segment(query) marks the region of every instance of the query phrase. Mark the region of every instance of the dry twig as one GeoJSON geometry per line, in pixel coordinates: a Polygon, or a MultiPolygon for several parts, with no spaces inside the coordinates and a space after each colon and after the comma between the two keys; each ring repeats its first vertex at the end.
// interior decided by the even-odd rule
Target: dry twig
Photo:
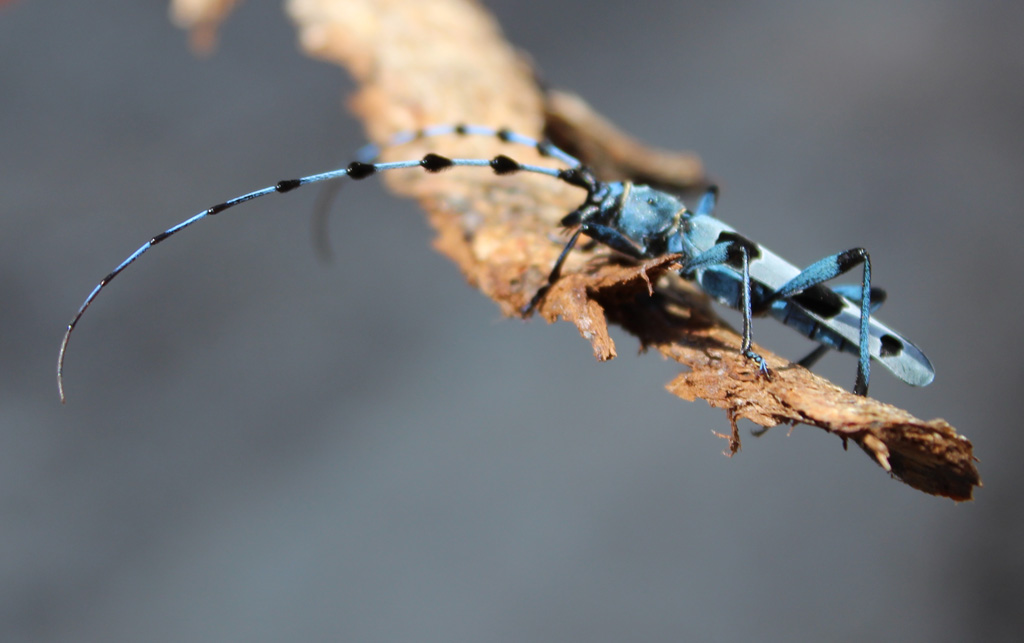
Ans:
{"type": "MultiPolygon", "coordinates": [[[[662,185],[698,186],[704,180],[701,165],[695,156],[655,151],[636,144],[590,110],[581,100],[560,94],[545,95],[537,88],[531,68],[504,39],[492,19],[474,0],[290,0],[287,4],[306,53],[345,66],[360,86],[350,106],[362,118],[372,141],[384,142],[395,132],[434,124],[463,122],[507,127],[534,137],[546,132],[608,178],[624,176],[662,185]]],[[[943,420],[923,421],[889,405],[851,394],[758,346],[776,375],[770,380],[757,377],[739,351],[740,339],[709,307],[707,298],[671,273],[673,256],[639,265],[621,265],[603,247],[573,253],[562,278],[545,298],[538,312],[550,322],[560,317],[575,324],[601,361],[616,356],[607,323],[617,323],[638,337],[644,348],[652,348],[692,369],[667,385],[671,392],[690,401],[699,397],[726,411],[733,428],[729,443],[733,453],[740,447],[736,419],[745,418],[765,427],[783,423],[811,424],[857,444],[887,471],[920,491],[966,501],[980,482],[970,442],[943,420]]],[[[548,238],[561,216],[579,204],[582,191],[544,177],[517,175],[513,180],[478,171],[454,171],[438,175],[413,172],[387,174],[384,178],[394,192],[419,199],[437,233],[435,248],[455,261],[469,282],[495,301],[511,317],[542,284],[561,247],[548,238]]],[[[493,140],[453,140],[446,155],[489,157],[501,151],[493,140]]],[[[234,0],[206,0],[208,10],[194,9],[207,40],[234,0]]],[[[402,150],[404,159],[430,151],[411,145],[402,150]]],[[[541,159],[516,151],[522,162],[545,163],[541,159]]]]}

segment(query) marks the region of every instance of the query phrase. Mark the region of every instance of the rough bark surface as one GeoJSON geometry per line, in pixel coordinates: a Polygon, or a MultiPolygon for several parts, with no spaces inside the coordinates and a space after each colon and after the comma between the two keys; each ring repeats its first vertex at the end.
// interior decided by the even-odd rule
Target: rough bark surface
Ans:
{"type": "MultiPolygon", "coordinates": [[[[663,186],[696,187],[704,182],[703,168],[696,156],[653,150],[631,140],[573,96],[540,90],[527,60],[506,42],[493,18],[471,0],[288,0],[286,9],[298,27],[300,44],[307,54],[344,66],[359,84],[349,106],[363,121],[371,141],[386,142],[393,133],[434,124],[470,123],[504,127],[535,137],[547,135],[609,179],[628,178],[663,186]]],[[[653,348],[691,369],[668,384],[668,390],[687,400],[703,399],[726,412],[732,427],[729,443],[734,454],[740,447],[737,419],[744,418],[765,427],[799,423],[813,425],[857,444],[891,475],[924,492],[967,501],[981,484],[970,442],[942,419],[924,421],[876,400],[856,396],[757,346],[773,370],[771,379],[759,378],[739,351],[740,337],[713,312],[705,296],[672,273],[675,257],[667,257],[638,266],[622,263],[603,246],[573,252],[558,283],[548,292],[537,313],[550,322],[560,318],[575,324],[601,361],[617,354],[607,329],[610,321],[636,335],[645,349],[653,348]]],[[[418,199],[438,235],[433,245],[457,264],[468,281],[496,302],[506,316],[514,316],[543,283],[562,246],[551,239],[561,217],[579,204],[583,191],[542,176],[497,177],[481,170],[456,170],[435,175],[415,171],[387,173],[383,178],[395,193],[418,199]]],[[[509,151],[495,140],[470,137],[405,145],[392,160],[411,158],[432,151],[450,156],[487,158],[509,151]]],[[[193,29],[198,44],[211,44],[217,23],[233,8],[236,0],[178,0],[174,6],[189,4],[189,11],[175,11],[178,23],[193,29]]],[[[515,149],[513,156],[522,162],[551,164],[529,149],[515,149]]]]}

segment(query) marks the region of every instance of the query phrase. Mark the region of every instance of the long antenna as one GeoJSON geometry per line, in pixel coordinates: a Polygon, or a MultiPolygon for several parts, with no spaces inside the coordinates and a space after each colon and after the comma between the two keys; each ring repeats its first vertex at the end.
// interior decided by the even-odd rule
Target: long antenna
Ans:
{"type": "MultiPolygon", "coordinates": [[[[428,153],[423,159],[383,163],[353,162],[345,168],[295,179],[281,181],[274,185],[247,193],[206,209],[153,237],[132,253],[94,287],[67,326],[59,352],[57,367],[58,388],[62,404],[66,401],[63,383],[64,360],[71,335],[83,315],[101,291],[117,276],[152,247],[205,218],[213,216],[242,203],[274,193],[285,193],[305,185],[346,177],[357,181],[380,172],[419,167],[432,174],[456,167],[489,167],[498,175],[526,172],[545,175],[579,186],[577,167],[562,170],[536,165],[520,163],[503,154],[490,159],[454,159],[428,153]]],[[[549,143],[535,142],[531,139],[500,130],[467,126],[454,126],[424,130],[432,135],[450,132],[457,133],[494,135],[511,142],[535,145],[539,151],[567,162],[576,160],[549,143]]],[[[400,142],[407,142],[417,137],[412,137],[400,142]]]]}

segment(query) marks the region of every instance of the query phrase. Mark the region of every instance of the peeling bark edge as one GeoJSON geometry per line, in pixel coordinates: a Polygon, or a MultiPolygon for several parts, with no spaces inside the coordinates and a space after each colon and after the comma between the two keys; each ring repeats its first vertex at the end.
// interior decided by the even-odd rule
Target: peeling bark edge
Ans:
{"type": "MultiPolygon", "coordinates": [[[[704,183],[703,169],[695,155],[652,150],[631,140],[573,96],[539,90],[531,66],[504,40],[495,21],[473,0],[289,0],[286,4],[307,54],[345,67],[360,87],[349,106],[363,120],[371,140],[384,143],[394,132],[435,124],[464,122],[510,128],[535,137],[547,132],[607,178],[633,178],[654,184],[694,187],[704,183]]],[[[574,254],[560,282],[549,292],[538,313],[550,322],[560,318],[573,322],[601,360],[614,358],[615,346],[608,334],[608,321],[620,325],[639,338],[643,349],[652,348],[690,368],[666,386],[671,393],[690,401],[700,398],[725,411],[731,425],[730,454],[741,448],[736,420],[743,417],[764,427],[800,423],[816,426],[858,445],[884,470],[918,490],[964,502],[981,483],[970,442],[942,419],[922,421],[901,410],[872,399],[855,396],[800,367],[757,347],[775,373],[771,380],[758,379],[739,352],[740,338],[709,307],[707,299],[689,284],[671,275],[672,256],[638,266],[621,266],[601,248],[574,254]]],[[[548,238],[561,216],[579,204],[580,192],[540,176],[502,179],[471,171],[431,176],[391,173],[383,177],[394,192],[419,199],[438,235],[433,245],[457,264],[469,282],[494,300],[511,317],[542,283],[560,248],[548,238]]],[[[174,0],[177,23],[192,30],[195,43],[209,47],[218,24],[236,4],[236,0],[174,0]]],[[[502,151],[493,140],[458,140],[444,153],[488,157],[502,151]]],[[[405,146],[403,158],[431,150],[405,146]]],[[[523,162],[544,162],[517,152],[523,162]]]]}

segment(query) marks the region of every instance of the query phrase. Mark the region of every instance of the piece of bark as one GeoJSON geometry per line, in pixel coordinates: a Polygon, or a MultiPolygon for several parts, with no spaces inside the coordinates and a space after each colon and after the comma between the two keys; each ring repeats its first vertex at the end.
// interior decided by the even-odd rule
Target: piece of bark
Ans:
{"type": "Polygon", "coordinates": [[[170,7],[170,19],[177,25],[190,31],[190,44],[194,52],[202,54],[209,54],[215,48],[217,28],[241,0],[173,0],[170,7]]]}
{"type": "Polygon", "coordinates": [[[555,143],[578,158],[585,159],[587,165],[606,181],[627,180],[677,192],[704,189],[709,186],[701,159],[694,153],[683,153],[655,148],[641,144],[625,134],[609,121],[597,113],[580,97],[570,93],[556,90],[550,90],[545,93],[545,134],[555,143]]]}
{"type": "MultiPolygon", "coordinates": [[[[546,130],[601,171],[603,178],[643,176],[645,181],[684,187],[700,186],[705,177],[696,157],[650,150],[625,137],[576,98],[542,93],[527,62],[504,39],[494,20],[473,0],[289,0],[288,11],[298,27],[301,45],[308,54],[344,66],[359,86],[350,103],[374,142],[386,142],[394,133],[434,124],[470,123],[509,128],[539,138],[546,130]]],[[[562,318],[575,324],[601,361],[616,356],[607,323],[620,324],[639,339],[643,348],[652,348],[692,369],[669,384],[668,390],[687,400],[702,398],[725,411],[731,424],[730,451],[740,449],[736,420],[744,418],[765,427],[800,423],[816,426],[857,444],[891,475],[924,492],[967,501],[980,483],[970,442],[943,420],[923,421],[889,405],[852,394],[757,346],[773,371],[770,380],[759,376],[739,351],[740,337],[714,313],[704,295],[672,272],[676,257],[664,257],[639,266],[622,263],[603,245],[571,253],[560,280],[548,291],[537,312],[550,322],[562,318]]],[[[381,176],[394,192],[418,199],[438,235],[433,245],[457,264],[468,281],[494,300],[508,317],[516,315],[543,283],[562,246],[551,239],[561,217],[581,203],[583,191],[547,177],[532,175],[500,177],[479,169],[461,169],[433,175],[418,171],[391,172],[381,176]]],[[[505,152],[524,163],[552,164],[529,148],[508,149],[497,141],[483,136],[405,144],[398,155],[385,150],[385,159],[408,159],[432,151],[450,156],[486,158],[505,152]]]]}

